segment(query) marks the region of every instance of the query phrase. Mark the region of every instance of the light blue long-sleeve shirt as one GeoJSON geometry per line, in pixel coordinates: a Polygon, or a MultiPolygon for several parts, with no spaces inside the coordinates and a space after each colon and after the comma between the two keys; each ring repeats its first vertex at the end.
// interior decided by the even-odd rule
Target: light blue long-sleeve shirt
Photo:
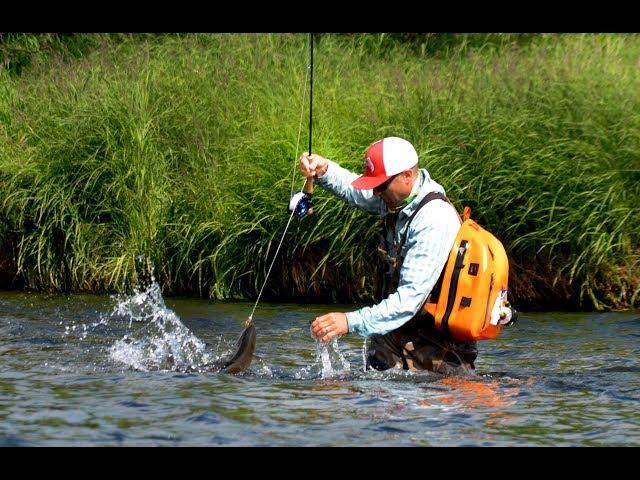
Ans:
{"type": "MultiPolygon", "coordinates": [[[[438,198],[427,203],[416,215],[410,223],[405,243],[401,253],[405,258],[401,267],[397,291],[375,305],[346,313],[349,332],[367,336],[374,334],[384,334],[398,328],[412,318],[421,308],[437,281],[443,269],[460,226],[460,220],[456,211],[449,203],[438,198]]],[[[329,161],[328,169],[324,175],[316,178],[316,184],[328,190],[351,205],[384,217],[388,210],[383,200],[373,194],[373,190],[360,190],[351,186],[351,182],[360,176],[343,168],[333,161],[329,161]]],[[[431,179],[426,169],[420,169],[420,174],[411,193],[416,196],[400,212],[396,224],[395,243],[392,238],[393,232],[389,232],[388,245],[399,244],[407,226],[407,220],[425,196],[431,192],[445,193],[443,187],[431,179]]],[[[398,252],[388,252],[394,256],[398,252]]]]}

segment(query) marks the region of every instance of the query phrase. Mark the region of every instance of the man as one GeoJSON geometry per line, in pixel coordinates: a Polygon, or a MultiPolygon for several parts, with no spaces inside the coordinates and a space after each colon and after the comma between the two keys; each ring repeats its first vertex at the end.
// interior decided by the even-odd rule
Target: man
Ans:
{"type": "Polygon", "coordinates": [[[304,153],[300,159],[300,170],[305,177],[316,177],[316,183],[351,205],[379,215],[383,224],[381,248],[385,269],[381,303],[350,312],[333,312],[317,317],[311,325],[313,335],[324,343],[343,334],[354,333],[371,338],[367,359],[367,367],[376,369],[401,368],[409,370],[427,370],[449,374],[473,369],[477,351],[475,342],[460,342],[447,337],[435,328],[433,318],[421,308],[436,285],[446,262],[460,226],[460,220],[455,208],[446,200],[443,187],[431,179],[427,169],[419,169],[417,151],[408,141],[398,137],[387,137],[373,143],[365,153],[364,174],[360,176],[317,154],[304,153]]]}

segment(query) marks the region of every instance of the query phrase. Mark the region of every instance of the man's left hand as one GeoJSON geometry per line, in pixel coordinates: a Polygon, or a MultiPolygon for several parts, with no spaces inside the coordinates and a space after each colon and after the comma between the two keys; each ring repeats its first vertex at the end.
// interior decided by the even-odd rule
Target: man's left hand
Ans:
{"type": "Polygon", "coordinates": [[[323,343],[327,343],[332,339],[341,335],[348,333],[348,324],[346,314],[342,312],[332,312],[318,317],[312,322],[311,327],[312,335],[323,343]]]}

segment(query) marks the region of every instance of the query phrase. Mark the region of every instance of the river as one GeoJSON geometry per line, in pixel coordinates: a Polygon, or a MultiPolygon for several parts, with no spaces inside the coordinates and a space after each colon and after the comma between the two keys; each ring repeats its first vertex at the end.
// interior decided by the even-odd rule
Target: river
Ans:
{"type": "Polygon", "coordinates": [[[259,304],[254,317],[257,330],[256,356],[249,370],[237,376],[216,372],[214,362],[232,351],[252,303],[162,297],[157,286],[131,295],[54,295],[0,291],[0,446],[640,446],[640,312],[578,313],[521,313],[517,325],[503,329],[498,339],[480,342],[475,374],[447,377],[429,373],[363,371],[363,337],[346,336],[323,347],[309,335],[309,321],[319,314],[354,306],[281,304],[259,304]]]}

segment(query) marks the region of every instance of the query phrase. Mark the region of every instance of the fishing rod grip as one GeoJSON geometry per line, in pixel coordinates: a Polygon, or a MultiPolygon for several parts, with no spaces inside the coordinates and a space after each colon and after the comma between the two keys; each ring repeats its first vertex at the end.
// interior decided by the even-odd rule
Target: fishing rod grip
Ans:
{"type": "Polygon", "coordinates": [[[313,194],[314,184],[313,177],[307,177],[305,182],[304,191],[308,196],[309,206],[309,208],[307,212],[307,215],[312,215],[314,211],[313,204],[312,206],[311,198],[313,194]]]}
{"type": "Polygon", "coordinates": [[[314,188],[314,183],[313,178],[312,176],[306,178],[304,189],[304,192],[312,196],[314,188]]]}

